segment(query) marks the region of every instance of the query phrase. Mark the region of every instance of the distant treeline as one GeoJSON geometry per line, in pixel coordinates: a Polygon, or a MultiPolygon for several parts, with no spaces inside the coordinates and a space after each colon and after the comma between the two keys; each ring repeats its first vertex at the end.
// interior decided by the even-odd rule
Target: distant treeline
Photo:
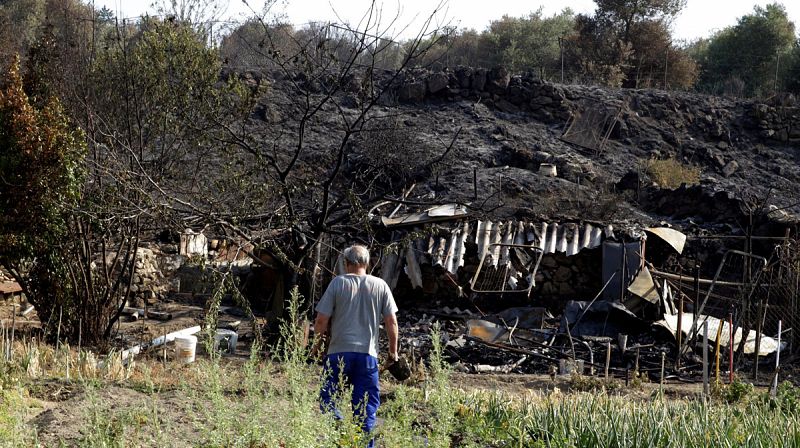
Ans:
{"type": "MultiPolygon", "coordinates": [[[[692,42],[675,41],[670,28],[671,22],[685,5],[685,0],[597,0],[597,9],[593,15],[576,14],[568,8],[553,16],[545,16],[541,9],[522,17],[504,17],[491,23],[485,30],[445,28],[429,39],[438,41],[422,60],[420,64],[435,67],[453,67],[459,65],[478,67],[507,66],[512,73],[531,72],[544,79],[557,82],[582,83],[635,88],[659,88],[693,90],[705,93],[741,96],[768,96],[777,91],[800,92],[800,48],[793,24],[782,5],[776,3],[763,7],[755,6],[753,12],[738,19],[736,24],[717,32],[708,38],[692,42]]],[[[240,26],[221,41],[221,53],[232,64],[242,67],[257,66],[259,42],[263,37],[261,23],[251,22],[240,26]]],[[[287,48],[312,39],[338,42],[338,51],[347,51],[347,40],[355,38],[344,29],[323,24],[312,24],[297,28],[287,24],[273,25],[275,39],[282,39],[287,48]]],[[[400,63],[406,51],[404,43],[386,40],[387,49],[381,54],[382,68],[391,68],[400,63]]]]}
{"type": "MultiPolygon", "coordinates": [[[[634,88],[666,88],[739,96],[769,96],[777,92],[800,92],[800,48],[795,28],[782,5],[775,3],[763,7],[755,6],[751,13],[739,18],[736,24],[716,32],[712,37],[692,42],[675,41],[670,28],[672,21],[685,6],[686,0],[596,0],[597,7],[592,15],[576,14],[568,8],[553,16],[545,16],[541,8],[523,17],[505,17],[491,22],[484,31],[443,27],[429,37],[434,46],[417,64],[436,68],[462,65],[476,67],[506,66],[512,73],[531,72],[544,79],[557,82],[593,84],[634,88]]],[[[264,48],[292,53],[300,48],[338,53],[345,58],[358,36],[340,25],[315,23],[298,26],[276,22],[267,24],[270,34],[264,35],[265,22],[253,19],[237,25],[220,24],[206,23],[204,28],[209,44],[218,46],[220,56],[228,66],[241,71],[264,68],[264,48]]],[[[25,56],[49,32],[52,38],[69,42],[79,35],[58,23],[72,17],[107,26],[120,25],[108,9],[94,10],[78,0],[13,0],[0,3],[0,23],[5,31],[0,38],[0,57],[7,62],[15,52],[25,56]]],[[[370,59],[371,68],[393,68],[399,65],[408,51],[408,43],[387,37],[376,51],[380,57],[370,59]]],[[[183,0],[195,6],[178,12],[188,14],[175,20],[203,20],[198,11],[207,11],[215,2],[211,0],[183,0]]]]}

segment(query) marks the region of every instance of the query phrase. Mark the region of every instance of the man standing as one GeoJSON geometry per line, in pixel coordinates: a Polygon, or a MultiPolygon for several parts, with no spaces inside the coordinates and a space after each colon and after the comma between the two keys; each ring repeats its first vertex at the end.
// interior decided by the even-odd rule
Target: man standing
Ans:
{"type": "MultiPolygon", "coordinates": [[[[369,434],[375,426],[377,410],[380,404],[379,392],[378,347],[380,321],[384,323],[389,341],[389,364],[398,361],[398,326],[396,317],[397,307],[389,287],[382,279],[367,274],[366,270],[369,264],[369,252],[365,246],[353,245],[343,252],[346,274],[334,278],[316,307],[317,315],[314,326],[315,331],[329,341],[324,371],[325,383],[321,391],[321,406],[324,411],[333,411],[338,418],[342,418],[332,401],[339,388],[340,375],[353,387],[352,400],[353,412],[362,422],[362,430],[369,434]]],[[[374,447],[374,440],[370,440],[368,447],[374,447]]]]}

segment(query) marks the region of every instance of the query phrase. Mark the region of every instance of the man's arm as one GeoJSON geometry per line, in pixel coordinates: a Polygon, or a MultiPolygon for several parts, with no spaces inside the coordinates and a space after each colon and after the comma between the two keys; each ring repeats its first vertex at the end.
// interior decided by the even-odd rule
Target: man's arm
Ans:
{"type": "Polygon", "coordinates": [[[314,324],[314,329],[316,337],[315,340],[315,345],[312,350],[312,354],[318,354],[325,355],[327,350],[327,343],[329,332],[330,316],[324,313],[318,312],[314,324]]]}
{"type": "Polygon", "coordinates": [[[389,343],[389,359],[393,362],[398,360],[398,341],[399,331],[397,319],[395,313],[385,315],[384,320],[384,325],[387,332],[389,343]]]}

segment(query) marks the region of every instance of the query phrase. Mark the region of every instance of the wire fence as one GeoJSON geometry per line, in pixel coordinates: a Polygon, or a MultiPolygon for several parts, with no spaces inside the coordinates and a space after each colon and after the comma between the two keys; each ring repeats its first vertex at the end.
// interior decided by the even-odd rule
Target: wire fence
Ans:
{"type": "Polygon", "coordinates": [[[798,292],[800,292],[800,243],[796,240],[788,240],[783,244],[777,247],[775,253],[775,262],[770,265],[767,275],[768,281],[763,283],[760,291],[756,317],[761,320],[756,321],[757,329],[764,334],[777,337],[779,321],[783,329],[782,340],[786,342],[789,353],[794,354],[800,351],[800,336],[797,332],[800,327],[800,313],[798,299],[798,292]]]}

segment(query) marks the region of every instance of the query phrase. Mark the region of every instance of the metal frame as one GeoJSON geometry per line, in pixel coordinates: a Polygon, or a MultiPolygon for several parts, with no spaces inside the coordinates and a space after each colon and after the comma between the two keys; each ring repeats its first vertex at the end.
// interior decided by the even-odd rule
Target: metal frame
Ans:
{"type": "Polygon", "coordinates": [[[567,122],[565,130],[561,136],[561,140],[595,151],[601,153],[612,131],[622,112],[622,107],[612,106],[599,103],[593,103],[574,116],[567,122]],[[598,115],[598,117],[592,117],[584,119],[590,126],[584,126],[578,130],[573,130],[574,125],[587,115],[587,111],[591,115],[598,115]],[[583,139],[574,137],[579,137],[587,134],[589,138],[583,139]],[[589,118],[596,118],[594,121],[589,118]]]}
{"type": "Polygon", "coordinates": [[[471,292],[482,293],[523,293],[530,295],[534,285],[534,279],[544,253],[542,249],[536,246],[520,244],[514,244],[492,243],[487,246],[482,255],[479,265],[470,283],[471,292]],[[518,289],[505,289],[509,279],[511,261],[509,260],[505,267],[498,267],[497,270],[505,269],[502,282],[503,289],[499,290],[476,290],[475,286],[478,282],[481,272],[483,271],[487,256],[493,252],[491,249],[495,247],[517,248],[528,249],[538,254],[534,261],[526,268],[530,276],[530,280],[527,288],[522,290],[518,289]],[[532,269],[528,267],[532,265],[532,269]]]}
{"type": "MultiPolygon", "coordinates": [[[[695,310],[692,326],[688,336],[681,345],[678,352],[681,354],[685,353],[689,341],[698,335],[700,326],[699,321],[709,298],[711,296],[715,286],[719,283],[731,283],[719,281],[719,277],[724,267],[732,254],[742,256],[743,258],[752,260],[752,262],[758,262],[762,266],[758,269],[753,269],[755,265],[748,265],[749,272],[754,273],[754,277],[748,282],[741,283],[742,288],[750,288],[741,296],[748,300],[755,290],[761,275],[766,267],[768,262],[766,258],[737,250],[727,250],[719,264],[714,277],[699,307],[695,310]]],[[[742,340],[747,339],[743,336],[742,340]]]]}

